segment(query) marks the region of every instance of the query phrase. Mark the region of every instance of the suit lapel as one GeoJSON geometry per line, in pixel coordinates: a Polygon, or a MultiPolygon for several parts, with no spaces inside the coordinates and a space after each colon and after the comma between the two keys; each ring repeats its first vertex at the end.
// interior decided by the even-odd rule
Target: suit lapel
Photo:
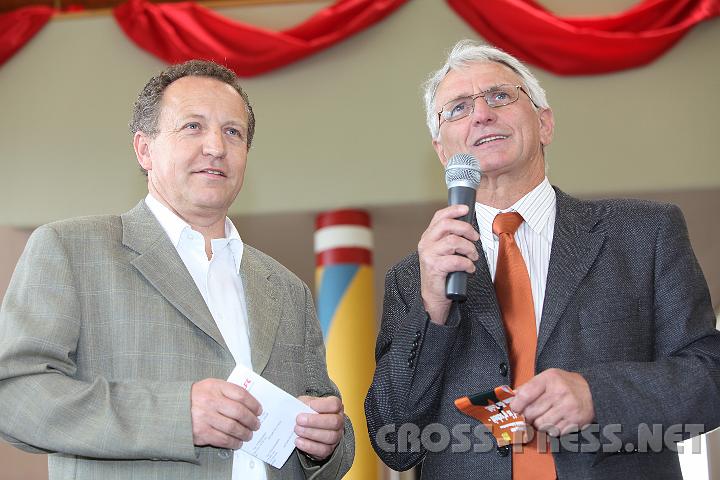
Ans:
{"type": "MultiPolygon", "coordinates": [[[[476,272],[468,277],[468,299],[462,307],[467,313],[466,318],[476,319],[489,332],[500,347],[506,351],[507,347],[505,333],[493,283],[491,277],[488,265],[480,239],[475,244],[480,258],[475,262],[476,272]]],[[[477,215],[473,214],[472,219],[473,228],[478,231],[477,215]]]]}
{"type": "Polygon", "coordinates": [[[245,246],[241,266],[241,274],[246,300],[253,371],[260,374],[267,364],[273,347],[282,312],[282,308],[277,290],[278,288],[272,278],[272,274],[258,252],[251,247],[245,246]]]}
{"type": "Polygon", "coordinates": [[[557,212],[547,279],[544,304],[538,337],[537,358],[582,280],[586,275],[594,262],[605,239],[605,233],[591,231],[600,219],[599,214],[590,204],[571,197],[556,188],[557,198],[557,212]]]}
{"type": "Polygon", "coordinates": [[[217,326],[207,306],[194,281],[162,227],[142,200],[130,211],[122,215],[123,233],[123,244],[139,254],[131,263],[163,296],[170,303],[200,329],[212,338],[224,349],[229,351],[217,326]]]}

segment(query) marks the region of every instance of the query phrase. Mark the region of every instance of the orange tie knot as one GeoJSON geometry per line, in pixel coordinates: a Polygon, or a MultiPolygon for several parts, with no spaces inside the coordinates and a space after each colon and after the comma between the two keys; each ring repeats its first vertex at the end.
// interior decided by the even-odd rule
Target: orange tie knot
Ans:
{"type": "Polygon", "coordinates": [[[523,217],[518,212],[510,212],[506,213],[500,213],[495,216],[492,227],[494,233],[499,236],[505,232],[513,236],[523,221],[523,217]]]}

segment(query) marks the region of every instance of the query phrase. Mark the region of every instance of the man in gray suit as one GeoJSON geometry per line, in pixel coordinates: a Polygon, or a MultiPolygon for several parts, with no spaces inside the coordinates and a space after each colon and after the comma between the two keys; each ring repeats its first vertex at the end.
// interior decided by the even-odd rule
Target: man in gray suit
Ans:
{"type": "Polygon", "coordinates": [[[122,216],[99,216],[67,220],[42,226],[33,233],[19,262],[2,305],[0,320],[0,431],[4,439],[27,451],[49,453],[50,479],[256,479],[340,479],[351,465],[354,451],[353,434],[337,390],[327,375],[322,337],[309,290],[297,277],[267,255],[243,243],[226,213],[241,188],[255,125],[252,109],[235,73],[212,62],[193,61],[167,68],[148,82],[136,101],[131,125],[135,154],[148,179],[148,197],[122,216]],[[225,381],[237,363],[245,365],[310,406],[317,414],[300,414],[296,420],[297,449],[279,470],[237,449],[258,429],[262,405],[242,387],[225,381]]]}
{"type": "Polygon", "coordinates": [[[468,212],[467,206],[451,206],[437,211],[418,243],[418,251],[395,265],[387,274],[382,323],[376,346],[377,369],[365,403],[369,429],[375,450],[389,466],[402,471],[422,462],[423,478],[545,479],[682,478],[678,459],[673,442],[720,425],[720,333],[716,329],[707,286],[691,248],[682,214],[676,206],[629,200],[580,201],[549,185],[545,173],[544,149],[552,139],[555,120],[537,79],[514,57],[488,46],[465,40],[456,45],[445,64],[426,84],[426,112],[434,148],[444,166],[455,153],[471,153],[478,159],[483,175],[477,191],[473,226],[456,219],[468,212]],[[480,422],[460,412],[453,402],[459,398],[489,391],[506,383],[517,390],[511,408],[524,416],[538,442],[534,460],[524,463],[529,445],[501,445],[480,422]],[[506,296],[494,282],[512,247],[518,253],[529,292],[529,313],[520,319],[504,306],[506,296]],[[448,272],[468,272],[467,302],[459,304],[446,299],[445,284],[448,272]],[[506,230],[492,228],[499,215],[519,217],[519,226],[502,247],[506,230]],[[525,353],[531,351],[528,381],[518,381],[517,356],[525,353]],[[517,336],[509,318],[531,323],[523,338],[517,336]],[[548,437],[550,453],[539,452],[548,437]],[[530,337],[528,348],[515,350],[530,337]]]}

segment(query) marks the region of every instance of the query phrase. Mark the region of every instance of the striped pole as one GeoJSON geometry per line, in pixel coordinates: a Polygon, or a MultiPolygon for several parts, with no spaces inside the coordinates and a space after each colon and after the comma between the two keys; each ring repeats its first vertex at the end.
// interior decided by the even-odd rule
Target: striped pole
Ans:
{"type": "Polygon", "coordinates": [[[326,345],[328,370],[330,376],[337,385],[342,395],[346,414],[352,419],[355,432],[356,453],[352,468],[344,478],[351,480],[374,480],[378,478],[379,466],[378,460],[370,444],[364,411],[364,399],[371,382],[374,369],[374,348],[376,329],[372,262],[372,235],[368,213],[361,210],[335,210],[317,215],[314,239],[316,259],[316,294],[318,315],[326,345]]]}

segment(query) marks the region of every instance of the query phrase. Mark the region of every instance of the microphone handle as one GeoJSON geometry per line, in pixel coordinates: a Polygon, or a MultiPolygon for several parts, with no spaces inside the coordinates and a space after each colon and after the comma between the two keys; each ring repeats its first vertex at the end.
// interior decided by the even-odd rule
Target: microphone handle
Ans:
{"type": "MultiPolygon", "coordinates": [[[[455,186],[448,189],[448,204],[453,205],[464,204],[468,206],[468,213],[457,219],[472,224],[472,218],[474,214],[476,191],[474,188],[462,186],[455,186]]],[[[468,274],[464,271],[458,271],[449,273],[446,280],[446,297],[451,300],[460,302],[464,302],[467,298],[467,280],[468,274]]]]}

